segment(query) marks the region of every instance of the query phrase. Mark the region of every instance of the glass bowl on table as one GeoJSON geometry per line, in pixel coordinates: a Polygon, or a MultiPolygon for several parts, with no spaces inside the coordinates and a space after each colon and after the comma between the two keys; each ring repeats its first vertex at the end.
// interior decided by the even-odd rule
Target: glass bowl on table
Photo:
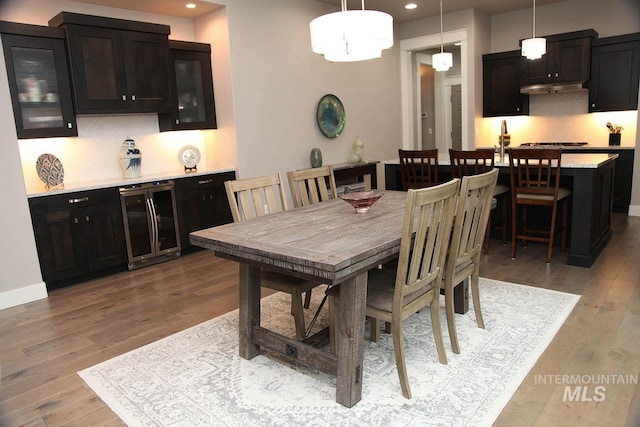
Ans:
{"type": "Polygon", "coordinates": [[[372,205],[383,196],[384,193],[374,190],[372,191],[354,192],[346,193],[340,196],[341,199],[347,202],[352,205],[357,213],[364,213],[368,212],[372,205]]]}

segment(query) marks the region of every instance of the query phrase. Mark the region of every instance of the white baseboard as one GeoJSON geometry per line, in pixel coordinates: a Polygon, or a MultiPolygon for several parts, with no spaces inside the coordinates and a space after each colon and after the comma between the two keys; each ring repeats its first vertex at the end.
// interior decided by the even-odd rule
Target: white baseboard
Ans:
{"type": "Polygon", "coordinates": [[[16,289],[0,293],[0,310],[16,306],[48,297],[46,286],[45,282],[40,282],[40,283],[16,289]]]}
{"type": "Polygon", "coordinates": [[[636,205],[630,205],[629,208],[628,214],[629,216],[633,216],[640,217],[640,206],[636,205]]]}

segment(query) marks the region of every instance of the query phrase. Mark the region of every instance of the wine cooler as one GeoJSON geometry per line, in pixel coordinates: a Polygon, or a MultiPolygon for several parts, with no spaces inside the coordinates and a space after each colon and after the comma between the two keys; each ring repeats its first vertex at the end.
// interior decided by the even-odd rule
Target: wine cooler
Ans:
{"type": "Polygon", "coordinates": [[[162,181],[153,183],[139,184],[119,188],[123,215],[128,256],[128,266],[129,270],[164,261],[180,256],[180,241],[173,181],[162,181]]]}

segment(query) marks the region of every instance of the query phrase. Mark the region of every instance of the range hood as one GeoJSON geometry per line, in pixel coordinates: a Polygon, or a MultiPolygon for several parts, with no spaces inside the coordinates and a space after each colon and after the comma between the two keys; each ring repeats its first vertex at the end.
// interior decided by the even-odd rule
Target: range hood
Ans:
{"type": "Polygon", "coordinates": [[[555,83],[537,84],[533,85],[522,86],[519,93],[528,95],[543,94],[563,92],[578,91],[584,91],[588,90],[588,81],[579,81],[577,82],[555,83]]]}

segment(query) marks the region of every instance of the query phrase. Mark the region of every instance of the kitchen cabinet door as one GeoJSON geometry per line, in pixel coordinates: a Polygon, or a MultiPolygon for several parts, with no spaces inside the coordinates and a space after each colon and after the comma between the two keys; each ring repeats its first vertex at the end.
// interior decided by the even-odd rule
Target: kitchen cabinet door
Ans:
{"type": "Polygon", "coordinates": [[[178,130],[211,129],[217,129],[211,59],[211,48],[209,44],[175,41],[170,41],[172,67],[173,109],[171,113],[158,115],[160,131],[178,130]]]}
{"type": "Polygon", "coordinates": [[[522,85],[528,85],[552,83],[564,83],[583,82],[589,80],[590,76],[591,46],[592,40],[598,36],[593,29],[575,32],[545,37],[547,41],[547,52],[542,58],[535,60],[522,59],[522,85]]]}
{"type": "Polygon", "coordinates": [[[17,135],[19,139],[54,137],[77,136],[78,132],[73,108],[64,37],[64,32],[57,29],[5,22],[0,22],[0,30],[3,46],[17,135]]]}
{"type": "Polygon", "coordinates": [[[233,222],[233,221],[224,186],[224,181],[235,179],[235,172],[224,172],[214,174],[189,177],[176,180],[176,200],[180,227],[181,243],[183,252],[194,248],[189,241],[189,233],[199,230],[215,226],[233,222]]]}
{"type": "Polygon", "coordinates": [[[59,26],[66,29],[70,61],[72,70],[76,106],[78,114],[131,113],[154,113],[171,111],[171,102],[168,36],[169,31],[167,26],[112,19],[62,12],[48,23],[52,26],[59,26]]]}
{"type": "Polygon", "coordinates": [[[53,288],[85,279],[93,273],[126,265],[126,249],[124,241],[123,224],[117,190],[109,189],[34,198],[29,200],[36,243],[43,279],[49,288],[53,288]]]}
{"type": "Polygon", "coordinates": [[[520,51],[513,51],[483,55],[483,117],[525,115],[529,115],[529,96],[520,94],[520,66],[521,56],[520,51]]]}
{"type": "Polygon", "coordinates": [[[589,94],[589,112],[617,111],[626,110],[636,110],[638,106],[638,90],[640,79],[640,33],[599,39],[595,44],[592,50],[591,75],[589,94]]]}

